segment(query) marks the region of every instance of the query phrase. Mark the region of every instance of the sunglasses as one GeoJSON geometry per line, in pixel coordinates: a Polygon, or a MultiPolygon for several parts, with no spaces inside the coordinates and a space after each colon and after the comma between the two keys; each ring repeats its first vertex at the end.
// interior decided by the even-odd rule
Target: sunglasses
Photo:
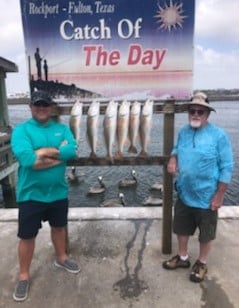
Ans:
{"type": "Polygon", "coordinates": [[[206,111],[201,109],[189,109],[189,114],[191,115],[195,115],[196,114],[200,116],[204,115],[206,111]]]}
{"type": "Polygon", "coordinates": [[[33,102],[33,106],[38,107],[49,107],[50,105],[48,102],[44,101],[38,101],[34,103],[33,102]]]}

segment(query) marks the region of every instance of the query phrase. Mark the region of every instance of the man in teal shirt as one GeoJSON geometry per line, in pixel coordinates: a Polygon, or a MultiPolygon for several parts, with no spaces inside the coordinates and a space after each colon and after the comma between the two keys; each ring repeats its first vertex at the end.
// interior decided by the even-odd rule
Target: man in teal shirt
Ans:
{"type": "Polygon", "coordinates": [[[68,207],[68,186],[65,178],[66,164],[67,160],[71,159],[76,157],[77,144],[69,128],[65,125],[55,121],[51,118],[53,102],[48,94],[43,91],[37,91],[33,93],[30,104],[32,118],[17,126],[13,131],[11,142],[12,149],[15,156],[19,163],[17,191],[17,200],[19,207],[19,219],[18,236],[20,239],[18,249],[20,271],[19,275],[19,279],[14,291],[13,298],[17,301],[22,301],[26,299],[28,295],[29,282],[30,276],[30,267],[34,251],[35,239],[41,226],[41,221],[48,221],[51,227],[51,231],[52,239],[56,254],[55,266],[62,268],[72,273],[78,273],[80,270],[78,264],[73,260],[69,259],[66,253],[66,231],[68,207]]]}
{"type": "Polygon", "coordinates": [[[218,209],[223,205],[224,194],[231,179],[233,167],[233,157],[231,144],[227,135],[223,129],[208,122],[208,118],[211,111],[216,111],[209,104],[207,97],[204,93],[200,92],[195,94],[188,106],[188,111],[189,123],[180,130],[176,146],[173,149],[167,167],[169,173],[176,176],[176,187],[178,198],[174,210],[174,217],[173,228],[178,240],[178,254],[167,261],[163,262],[163,267],[169,270],[173,270],[177,268],[186,268],[190,267],[190,263],[188,253],[188,245],[189,237],[193,235],[198,227],[199,230],[199,254],[197,259],[192,268],[190,275],[190,280],[194,282],[201,282],[204,278],[207,272],[207,261],[211,246],[211,242],[216,238],[217,215],[218,209]]]}

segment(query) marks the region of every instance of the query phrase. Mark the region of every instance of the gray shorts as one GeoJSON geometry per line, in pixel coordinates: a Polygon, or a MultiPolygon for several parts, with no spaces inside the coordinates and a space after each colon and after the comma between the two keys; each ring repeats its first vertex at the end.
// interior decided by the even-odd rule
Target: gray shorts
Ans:
{"type": "Polygon", "coordinates": [[[179,198],[176,202],[174,209],[174,213],[173,230],[175,234],[180,235],[187,235],[189,236],[194,234],[197,228],[199,229],[199,240],[201,243],[205,243],[209,241],[214,240],[216,236],[217,221],[218,215],[218,211],[213,211],[210,209],[203,209],[186,206],[179,198]]]}

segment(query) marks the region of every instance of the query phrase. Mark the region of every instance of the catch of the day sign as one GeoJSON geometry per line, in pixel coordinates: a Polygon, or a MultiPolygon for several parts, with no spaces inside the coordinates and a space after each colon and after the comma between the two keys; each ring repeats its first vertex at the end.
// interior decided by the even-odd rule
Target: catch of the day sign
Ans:
{"type": "MultiPolygon", "coordinates": [[[[118,159],[122,159],[124,155],[124,151],[135,154],[139,153],[138,155],[145,158],[148,154],[147,149],[150,139],[150,135],[152,123],[153,107],[153,101],[147,99],[141,107],[141,102],[135,101],[132,103],[126,100],[119,103],[111,99],[108,104],[104,116],[103,125],[103,129],[106,153],[106,157],[113,162],[114,158],[118,159]],[[137,142],[138,138],[141,147],[140,152],[137,148],[137,142]],[[117,143],[117,150],[114,154],[114,148],[117,143]],[[126,148],[127,143],[128,143],[128,147],[126,148]]],[[[97,146],[99,135],[98,129],[99,125],[100,103],[99,101],[95,100],[89,106],[87,114],[87,138],[91,151],[89,155],[91,157],[97,157],[97,146]]],[[[79,100],[77,100],[72,107],[70,116],[69,125],[78,144],[80,143],[81,121],[83,107],[83,103],[79,100]]]]}
{"type": "Polygon", "coordinates": [[[30,89],[38,88],[50,90],[53,95],[60,95],[67,99],[81,95],[84,96],[86,92],[88,97],[98,97],[134,100],[160,99],[167,96],[177,99],[188,99],[192,95],[194,18],[195,1],[179,0],[159,0],[155,1],[141,0],[81,1],[53,0],[49,1],[35,0],[21,0],[22,20],[26,54],[29,67],[29,77],[30,89]]]}

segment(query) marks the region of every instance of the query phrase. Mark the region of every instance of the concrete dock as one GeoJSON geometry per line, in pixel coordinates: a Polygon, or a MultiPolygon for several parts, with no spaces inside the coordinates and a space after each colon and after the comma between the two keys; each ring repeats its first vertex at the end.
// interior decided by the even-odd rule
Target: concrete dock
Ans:
{"type": "MultiPolygon", "coordinates": [[[[0,209],[0,285],[0,308],[30,307],[39,308],[47,307],[56,308],[66,307],[91,308],[168,308],[176,307],[234,308],[239,307],[238,267],[239,253],[239,206],[231,207],[225,206],[219,210],[219,218],[217,238],[214,242],[208,263],[209,270],[205,281],[199,284],[190,282],[188,278],[191,269],[178,269],[174,271],[168,271],[162,268],[161,262],[177,252],[176,236],[172,235],[172,254],[166,255],[161,253],[162,225],[162,208],[157,207],[143,208],[70,208],[69,217],[69,242],[70,255],[81,264],[81,272],[77,274],[71,274],[53,266],[54,252],[51,242],[48,224],[44,223],[37,238],[34,258],[32,263],[29,296],[25,302],[19,303],[13,301],[12,294],[17,278],[18,269],[17,254],[17,209],[0,209]]],[[[191,264],[195,261],[198,251],[197,233],[190,241],[189,250],[191,264]]]]}

